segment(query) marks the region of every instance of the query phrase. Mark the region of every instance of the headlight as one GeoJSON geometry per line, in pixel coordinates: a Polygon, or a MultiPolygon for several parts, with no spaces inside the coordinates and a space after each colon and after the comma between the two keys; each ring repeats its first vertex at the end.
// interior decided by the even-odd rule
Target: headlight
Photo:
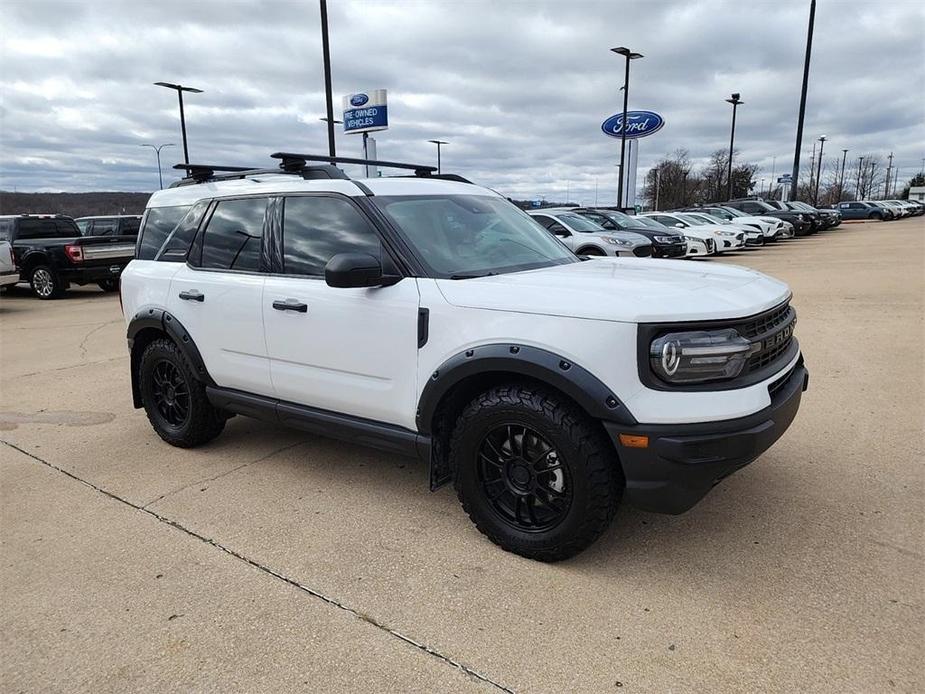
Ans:
{"type": "Polygon", "coordinates": [[[629,247],[633,245],[632,242],[622,239],[616,237],[606,236],[607,237],[602,237],[604,241],[612,245],[615,245],[623,247],[629,247]]]}
{"type": "Polygon", "coordinates": [[[677,242],[677,237],[669,236],[655,236],[655,242],[662,244],[673,244],[677,242]]]}
{"type": "Polygon", "coordinates": [[[718,231],[716,232],[718,235],[731,237],[737,235],[735,234],[737,233],[723,230],[722,231],[718,231]]]}
{"type": "Polygon", "coordinates": [[[741,373],[752,350],[752,343],[740,336],[735,329],[716,330],[669,333],[656,339],[651,343],[649,352],[651,368],[661,380],[674,384],[695,383],[713,380],[734,378],[741,373]]]}
{"type": "Polygon", "coordinates": [[[704,243],[704,240],[696,237],[686,236],[682,237],[687,241],[689,241],[699,243],[704,243]]]}

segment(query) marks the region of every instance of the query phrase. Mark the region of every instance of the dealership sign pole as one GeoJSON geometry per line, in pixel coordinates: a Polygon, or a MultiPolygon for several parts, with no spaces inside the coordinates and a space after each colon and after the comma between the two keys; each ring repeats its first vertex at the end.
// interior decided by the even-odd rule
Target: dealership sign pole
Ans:
{"type": "Polygon", "coordinates": [[[638,159],[638,139],[652,134],[660,130],[664,125],[664,119],[657,113],[650,111],[628,111],[625,116],[626,128],[623,127],[624,117],[622,113],[615,114],[604,121],[601,126],[602,131],[608,136],[621,139],[621,145],[629,139],[631,145],[625,166],[621,166],[621,174],[618,191],[618,206],[623,207],[635,206],[635,190],[636,170],[638,159]],[[624,190],[628,192],[632,189],[632,195],[623,195],[624,190]]]}

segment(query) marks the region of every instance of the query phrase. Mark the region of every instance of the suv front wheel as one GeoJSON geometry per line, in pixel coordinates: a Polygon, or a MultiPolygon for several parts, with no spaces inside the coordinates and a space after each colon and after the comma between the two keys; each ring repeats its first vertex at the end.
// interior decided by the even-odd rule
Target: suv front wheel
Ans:
{"type": "Polygon", "coordinates": [[[195,376],[194,369],[174,342],[165,338],[153,341],[144,349],[139,366],[139,380],[143,405],[152,427],[163,440],[172,445],[185,448],[194,447],[210,441],[219,435],[224,427],[226,419],[225,413],[211,405],[207,397],[204,385],[195,376]]]}
{"type": "Polygon", "coordinates": [[[464,509],[481,532],[504,549],[540,561],[558,561],[575,555],[596,540],[610,524],[622,494],[624,484],[616,454],[599,427],[571,402],[554,392],[524,383],[495,387],[479,395],[464,410],[456,424],[450,443],[450,463],[455,472],[455,487],[464,509]]]}

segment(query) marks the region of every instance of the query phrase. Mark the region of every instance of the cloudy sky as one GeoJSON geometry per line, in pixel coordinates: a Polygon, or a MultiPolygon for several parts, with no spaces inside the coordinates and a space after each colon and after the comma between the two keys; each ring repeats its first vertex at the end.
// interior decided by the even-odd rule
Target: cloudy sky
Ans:
{"type": "MultiPolygon", "coordinates": [[[[736,90],[743,95],[737,125],[737,157],[760,164],[759,179],[791,169],[809,1],[721,2],[698,0],[631,2],[531,2],[455,0],[367,2],[328,0],[335,107],[344,93],[387,87],[391,128],[377,136],[380,159],[433,163],[436,154],[428,139],[447,139],[443,166],[515,197],[565,199],[586,203],[614,201],[619,141],[601,134],[601,120],[621,109],[622,60],[608,49],[624,44],[646,56],[632,65],[630,108],[651,109],[665,116],[664,130],[640,142],[640,173],[665,154],[684,147],[696,161],[729,144],[730,106],[723,100],[736,90]]],[[[266,166],[268,153],[279,150],[327,152],[318,1],[149,0],[142,2],[3,0],[0,11],[0,190],[151,191],[158,185],[154,154],[140,143],[181,143],[175,93],[151,85],[158,80],[187,84],[205,91],[188,97],[186,112],[192,162],[266,166]]],[[[893,154],[903,180],[922,168],[925,151],[925,2],[819,1],[803,150],[807,160],[815,137],[827,135],[827,154],[893,154]]],[[[362,138],[338,133],[338,153],[359,156],[362,138]]],[[[165,169],[182,158],[180,147],[164,150],[165,169]]]]}

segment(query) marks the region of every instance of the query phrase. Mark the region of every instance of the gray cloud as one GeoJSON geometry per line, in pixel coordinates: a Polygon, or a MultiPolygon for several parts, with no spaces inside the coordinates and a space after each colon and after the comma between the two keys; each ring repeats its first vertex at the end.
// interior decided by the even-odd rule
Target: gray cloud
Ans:
{"type": "MultiPolygon", "coordinates": [[[[737,156],[761,164],[760,177],[790,169],[809,2],[372,2],[329,2],[336,107],[345,92],[383,87],[389,89],[391,129],[377,136],[381,158],[429,162],[435,158],[431,137],[450,141],[444,152],[444,166],[512,196],[563,198],[568,188],[575,200],[611,202],[615,195],[619,142],[600,133],[600,121],[621,108],[622,61],[608,49],[624,43],[646,55],[632,66],[630,107],[656,110],[666,118],[665,129],[640,143],[640,175],[661,155],[685,147],[697,163],[728,144],[730,110],[724,99],[735,90],[745,99],[737,124],[737,156]]],[[[0,8],[3,40],[0,57],[0,188],[26,190],[151,190],[157,184],[152,151],[137,146],[144,142],[180,142],[175,94],[151,85],[158,80],[186,83],[206,90],[186,100],[192,161],[265,165],[268,153],[280,149],[326,153],[318,2],[58,2],[7,0],[0,8]]],[[[884,4],[851,1],[819,3],[804,144],[804,162],[817,136],[827,135],[827,152],[893,154],[905,178],[921,168],[925,150],[925,105],[923,101],[925,9],[911,2],[884,4]]],[[[342,154],[360,155],[360,137],[340,134],[337,145],[342,154]]],[[[164,150],[165,162],[179,161],[181,148],[164,150]]]]}

